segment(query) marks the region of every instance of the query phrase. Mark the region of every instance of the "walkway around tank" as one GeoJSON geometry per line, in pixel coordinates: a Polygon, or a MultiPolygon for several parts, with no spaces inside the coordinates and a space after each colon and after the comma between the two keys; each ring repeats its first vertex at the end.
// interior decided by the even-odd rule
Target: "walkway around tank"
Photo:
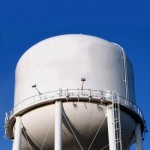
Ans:
{"type": "MultiPolygon", "coordinates": [[[[15,122],[15,116],[22,115],[28,111],[36,107],[41,107],[39,106],[45,105],[50,103],[54,103],[58,99],[64,102],[73,101],[86,101],[94,103],[99,103],[107,105],[112,103],[112,98],[113,96],[117,96],[116,93],[116,92],[105,91],[88,89],[68,89],[64,90],[60,89],[60,90],[43,93],[30,97],[22,101],[13,108],[14,109],[7,113],[6,112],[5,123],[5,129],[6,136],[8,136],[12,139],[14,138],[12,129],[15,122]]],[[[132,102],[120,96],[119,97],[119,102],[122,109],[128,109],[128,112],[135,118],[140,122],[142,123],[142,125],[143,131],[145,127],[146,128],[144,119],[143,115],[139,107],[132,102]]]]}

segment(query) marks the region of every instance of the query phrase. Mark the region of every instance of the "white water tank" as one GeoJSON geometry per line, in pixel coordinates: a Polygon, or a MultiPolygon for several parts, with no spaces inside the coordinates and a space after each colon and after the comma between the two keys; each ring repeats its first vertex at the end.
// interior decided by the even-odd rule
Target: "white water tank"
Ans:
{"type": "MultiPolygon", "coordinates": [[[[82,77],[86,78],[83,89],[87,89],[107,91],[117,91],[120,97],[122,97],[130,101],[135,103],[133,76],[133,71],[131,63],[120,46],[97,37],[79,34],[71,34],[69,35],[63,35],[49,38],[38,43],[25,52],[25,53],[18,62],[16,70],[15,94],[14,107],[18,105],[23,101],[28,98],[41,93],[62,89],[81,89],[81,79],[82,77]],[[36,84],[38,91],[31,87],[36,84]]],[[[104,120],[106,113],[106,105],[97,102],[81,101],[72,100],[68,102],[67,101],[63,102],[63,112],[67,118],[77,138],[84,149],[87,149],[91,143],[98,129],[102,122],[104,122],[92,146],[92,150],[100,149],[106,146],[105,150],[108,149],[108,137],[107,120],[104,120]]],[[[44,150],[54,149],[54,112],[55,106],[53,102],[35,107],[26,112],[21,111],[21,120],[26,133],[22,132],[22,137],[21,146],[23,150],[30,150],[30,146],[34,149],[39,150],[43,146],[44,150]]],[[[133,141],[136,122],[134,118],[127,111],[121,110],[122,139],[124,150],[128,149],[133,141]]],[[[74,135],[63,116],[62,125],[63,150],[78,150],[80,147],[74,135]]],[[[34,102],[34,97],[29,99],[34,102]]]]}

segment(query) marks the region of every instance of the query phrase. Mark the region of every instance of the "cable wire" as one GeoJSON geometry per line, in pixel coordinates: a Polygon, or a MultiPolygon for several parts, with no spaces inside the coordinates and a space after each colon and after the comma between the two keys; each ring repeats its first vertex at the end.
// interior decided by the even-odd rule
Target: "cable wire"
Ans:
{"type": "Polygon", "coordinates": [[[97,131],[88,149],[89,150],[91,150],[89,149],[93,146],[92,145],[94,142],[102,126],[105,120],[106,116],[105,114],[105,116],[97,131]]]}
{"type": "Polygon", "coordinates": [[[109,144],[105,146],[100,150],[104,150],[107,146],[108,148],[109,144]]]}
{"type": "Polygon", "coordinates": [[[82,148],[81,144],[75,134],[71,126],[64,113],[63,111],[63,115],[69,126],[69,127],[71,130],[75,138],[81,149],[82,150],[83,150],[83,146],[82,148]]]}
{"type": "Polygon", "coordinates": [[[50,128],[50,124],[47,130],[46,135],[44,139],[43,143],[40,149],[41,150],[43,149],[44,145],[48,135],[50,128]]]}
{"type": "Polygon", "coordinates": [[[27,134],[23,125],[22,124],[22,129],[23,131],[28,144],[29,148],[32,150],[32,148],[30,144],[28,139],[27,134]]]}

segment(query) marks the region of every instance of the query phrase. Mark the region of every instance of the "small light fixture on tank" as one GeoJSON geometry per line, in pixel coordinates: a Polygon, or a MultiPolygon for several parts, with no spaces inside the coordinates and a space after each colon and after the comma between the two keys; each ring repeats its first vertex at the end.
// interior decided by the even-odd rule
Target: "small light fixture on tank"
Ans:
{"type": "Polygon", "coordinates": [[[32,88],[36,89],[36,91],[37,91],[39,95],[43,95],[42,94],[38,89],[36,84],[35,84],[31,86],[33,87],[32,88]]]}

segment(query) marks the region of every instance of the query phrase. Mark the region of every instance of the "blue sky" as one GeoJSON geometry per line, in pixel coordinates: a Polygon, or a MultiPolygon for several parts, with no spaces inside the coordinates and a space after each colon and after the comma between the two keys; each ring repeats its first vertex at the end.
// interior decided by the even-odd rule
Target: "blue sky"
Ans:
{"type": "MultiPolygon", "coordinates": [[[[128,1],[124,2],[118,1],[108,1],[92,0],[94,1],[86,0],[80,0],[72,1],[66,0],[60,1],[44,0],[40,1],[30,0],[23,1],[15,0],[5,0],[5,2],[1,2],[0,7],[0,146],[2,150],[11,150],[11,144],[10,140],[3,140],[4,132],[4,113],[13,108],[14,77],[15,67],[18,60],[26,50],[36,43],[46,38],[57,35],[71,33],[82,33],[97,36],[116,43],[122,46],[125,50],[132,62],[134,67],[135,81],[135,87],[137,104],[143,111],[148,128],[150,125],[149,97],[150,71],[150,20],[149,22],[150,13],[148,1],[128,1]]],[[[145,150],[148,150],[150,145],[150,133],[147,133],[143,146],[145,150]]]]}

